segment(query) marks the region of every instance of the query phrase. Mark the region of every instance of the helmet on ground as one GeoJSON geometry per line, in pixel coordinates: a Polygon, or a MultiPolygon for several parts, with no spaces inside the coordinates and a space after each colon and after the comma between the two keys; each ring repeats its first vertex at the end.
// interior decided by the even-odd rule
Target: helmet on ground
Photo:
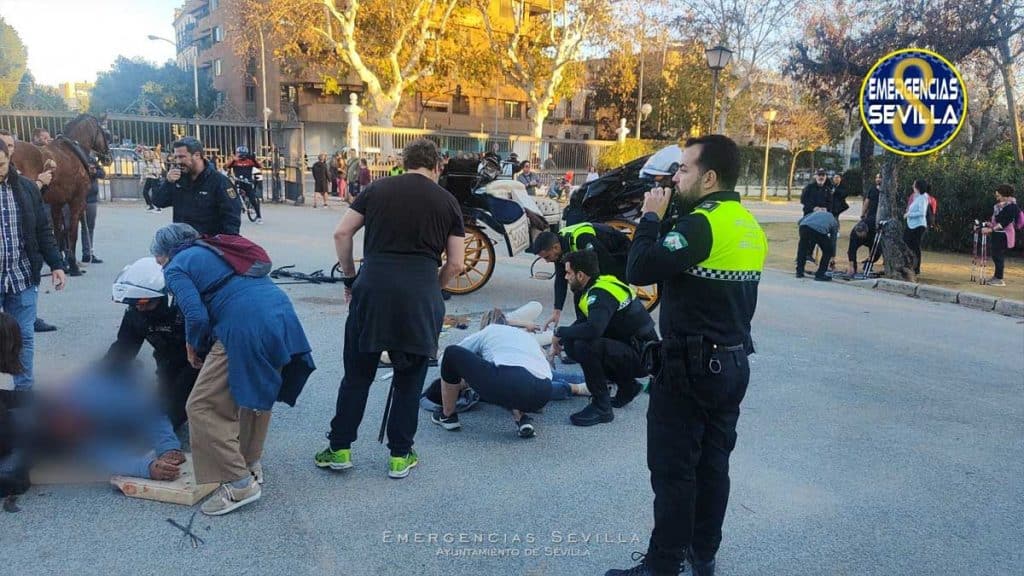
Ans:
{"type": "Polygon", "coordinates": [[[249,153],[249,149],[245,146],[238,146],[236,149],[236,154],[240,155],[241,156],[248,155],[249,153]]]}
{"type": "Polygon", "coordinates": [[[167,292],[162,268],[153,257],[145,257],[126,267],[121,271],[113,285],[112,292],[113,301],[131,305],[143,304],[147,301],[167,297],[167,292]]]}
{"type": "Polygon", "coordinates": [[[650,156],[640,171],[640,176],[651,178],[661,176],[673,176],[678,169],[682,159],[682,149],[677,145],[671,145],[656,152],[650,156]]]}

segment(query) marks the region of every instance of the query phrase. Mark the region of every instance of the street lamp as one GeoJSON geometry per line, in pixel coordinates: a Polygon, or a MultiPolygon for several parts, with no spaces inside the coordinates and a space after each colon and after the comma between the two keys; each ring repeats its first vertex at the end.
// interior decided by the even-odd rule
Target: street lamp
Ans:
{"type": "MultiPolygon", "coordinates": [[[[191,52],[192,56],[193,79],[194,87],[194,92],[195,114],[194,118],[195,124],[195,136],[197,140],[200,139],[199,112],[198,66],[198,49],[194,47],[191,52]]],[[[148,35],[147,38],[152,41],[163,41],[175,46],[177,52],[178,45],[173,41],[166,38],[154,35],[148,35]]]]}
{"type": "Polygon", "coordinates": [[[765,148],[765,155],[763,179],[761,193],[761,201],[767,201],[767,184],[769,160],[770,140],[770,135],[771,123],[777,118],[777,110],[773,109],[770,109],[763,112],[763,117],[767,123],[767,130],[765,148]]]}
{"type": "Polygon", "coordinates": [[[269,117],[272,112],[267,103],[266,70],[265,51],[263,28],[261,23],[258,27],[260,49],[261,71],[261,92],[263,108],[262,110],[264,122],[263,131],[264,129],[264,145],[265,149],[271,148],[269,125],[269,117]]]}
{"type": "Polygon", "coordinates": [[[708,66],[713,72],[713,96],[711,106],[711,116],[709,128],[709,133],[714,133],[715,118],[719,75],[719,72],[727,66],[731,61],[733,52],[729,49],[721,45],[705,50],[708,66]]]}

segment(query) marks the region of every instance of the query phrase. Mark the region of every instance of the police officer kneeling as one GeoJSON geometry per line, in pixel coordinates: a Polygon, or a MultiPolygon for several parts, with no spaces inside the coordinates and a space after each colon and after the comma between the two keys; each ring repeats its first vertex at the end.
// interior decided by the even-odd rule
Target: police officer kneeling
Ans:
{"type": "Polygon", "coordinates": [[[153,257],[145,257],[125,268],[114,283],[112,291],[114,301],[127,305],[117,336],[103,360],[104,365],[111,368],[127,369],[136,358],[144,342],[151,344],[156,364],[160,395],[164,411],[175,430],[187,421],[185,406],[199,372],[188,363],[186,348],[184,318],[177,305],[170,302],[165,283],[162,268],[153,257]]]}
{"type": "Polygon", "coordinates": [[[647,553],[640,565],[628,570],[609,570],[605,576],[677,574],[688,557],[697,576],[712,576],[729,494],[729,456],[735,445],[739,408],[749,381],[748,354],[753,352],[749,328],[756,306],[758,285],[767,250],[767,239],[754,217],[740,203],[740,196],[733,191],[739,173],[739,150],[733,141],[721,135],[710,135],[686,141],[675,178],[675,196],[686,216],[662,234],[660,221],[666,212],[672,193],[660,188],[647,193],[628,262],[627,275],[633,284],[664,283],[660,329],[664,339],[655,363],[648,413],[648,463],[654,495],[654,528],[647,553]]]}
{"type": "Polygon", "coordinates": [[[575,293],[579,295],[576,310],[577,320],[573,325],[557,328],[552,341],[552,354],[556,355],[561,347],[581,365],[591,398],[590,404],[570,417],[572,424],[579,426],[589,426],[613,421],[612,407],[624,407],[642,390],[635,378],[646,375],[641,360],[641,353],[646,343],[658,340],[653,320],[627,284],[611,275],[600,275],[597,255],[593,251],[583,250],[570,253],[565,258],[566,279],[575,293]],[[607,385],[610,380],[618,386],[616,397],[611,400],[607,385]]]}

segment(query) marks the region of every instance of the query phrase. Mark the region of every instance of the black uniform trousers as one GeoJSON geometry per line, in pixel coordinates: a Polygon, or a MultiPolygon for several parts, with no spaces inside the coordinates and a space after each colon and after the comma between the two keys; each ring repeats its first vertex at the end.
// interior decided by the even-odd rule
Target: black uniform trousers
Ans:
{"type": "Polygon", "coordinates": [[[588,390],[595,404],[601,409],[611,409],[610,396],[607,385],[610,380],[621,387],[634,385],[634,379],[646,375],[638,351],[632,346],[618,340],[607,338],[598,338],[593,340],[566,339],[563,346],[568,356],[578,362],[582,369],[588,390]]]}
{"type": "Polygon", "coordinates": [[[821,250],[821,257],[818,263],[818,268],[815,276],[822,277],[826,274],[829,264],[835,253],[835,248],[832,239],[827,235],[819,232],[802,224],[799,228],[799,240],[796,271],[797,275],[803,275],[806,262],[811,255],[816,244],[821,250]]]}
{"type": "MultiPolygon", "coordinates": [[[[344,375],[338,393],[335,415],[331,422],[331,430],[328,436],[332,450],[347,449],[357,437],[357,430],[363,418],[370,387],[375,378],[381,356],[380,352],[361,352],[358,347],[360,332],[356,315],[350,314],[347,319],[344,346],[344,375]]],[[[392,403],[387,425],[388,447],[392,456],[405,456],[411,451],[418,424],[419,397],[424,383],[429,361],[428,357],[398,352],[389,352],[394,372],[391,384],[394,388],[392,403]]]]}
{"type": "Polygon", "coordinates": [[[713,365],[702,374],[690,374],[664,369],[657,375],[651,388],[648,412],[648,463],[654,495],[654,524],[647,559],[654,573],[677,574],[691,547],[695,560],[705,562],[713,559],[719,548],[730,489],[729,458],[737,439],[736,427],[739,415],[739,407],[747,388],[750,373],[746,352],[738,351],[706,353],[704,366],[713,365]]]}
{"type": "Polygon", "coordinates": [[[164,411],[175,430],[187,421],[186,404],[198,376],[199,371],[186,364],[185,366],[175,372],[158,374],[158,386],[161,403],[164,411]]]}

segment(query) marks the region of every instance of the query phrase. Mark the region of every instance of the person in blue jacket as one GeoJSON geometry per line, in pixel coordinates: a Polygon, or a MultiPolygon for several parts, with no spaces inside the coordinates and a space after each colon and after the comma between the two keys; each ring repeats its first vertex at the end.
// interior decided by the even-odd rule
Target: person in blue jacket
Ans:
{"type": "Polygon", "coordinates": [[[165,281],[185,318],[186,348],[190,364],[201,370],[186,405],[197,483],[221,483],[220,487],[200,508],[207,515],[223,515],[261,498],[262,468],[259,464],[274,402],[281,401],[293,406],[314,367],[311,348],[289,298],[267,277],[240,276],[217,252],[196,243],[200,234],[188,224],[176,223],[157,230],[150,252],[164,268],[165,281]]]}

